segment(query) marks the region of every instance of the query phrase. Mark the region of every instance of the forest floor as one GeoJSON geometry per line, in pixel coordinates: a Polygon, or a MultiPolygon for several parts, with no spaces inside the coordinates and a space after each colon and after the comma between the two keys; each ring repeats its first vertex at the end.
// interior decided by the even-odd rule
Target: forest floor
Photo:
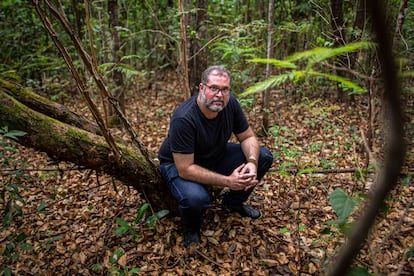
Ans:
{"type": "MultiPolygon", "coordinates": [[[[79,170],[73,164],[61,163],[57,164],[46,155],[18,145],[14,153],[3,148],[6,157],[0,160],[3,169],[0,173],[2,190],[14,180],[26,186],[18,189],[23,202],[17,204],[22,207],[23,215],[14,217],[11,225],[0,232],[0,268],[5,272],[8,268],[15,275],[151,275],[319,275],[344,243],[345,238],[329,199],[334,189],[341,188],[358,204],[356,210],[346,221],[351,223],[363,207],[362,202],[374,180],[373,165],[370,172],[365,171],[366,151],[361,133],[368,129],[367,95],[356,96],[354,104],[338,103],[331,94],[307,96],[273,91],[270,113],[271,129],[268,134],[259,136],[260,144],[269,148],[274,154],[275,160],[272,168],[250,198],[249,203],[259,208],[263,215],[261,219],[253,221],[222,210],[219,197],[215,198],[202,228],[202,244],[185,248],[179,226],[179,218],[168,216],[157,221],[153,227],[148,226],[149,210],[136,222],[137,215],[145,202],[138,192],[107,176],[88,170],[79,170]],[[18,167],[21,175],[9,170],[12,163],[18,167]],[[310,174],[308,168],[321,170],[310,174]]],[[[414,213],[413,160],[412,143],[414,119],[413,93],[405,101],[405,113],[409,128],[406,136],[409,143],[406,161],[400,183],[392,192],[367,241],[356,258],[354,266],[367,269],[377,275],[412,275],[414,271],[414,213]]],[[[165,83],[158,86],[157,91],[140,88],[128,94],[127,116],[136,129],[143,143],[156,153],[167,132],[171,112],[183,99],[178,88],[165,83]]],[[[262,121],[259,97],[255,96],[255,102],[241,101],[253,128],[260,133],[262,121]]],[[[64,103],[78,113],[88,113],[80,97],[74,96],[64,103]]],[[[381,147],[374,143],[373,154],[379,158],[381,147]]],[[[5,215],[5,202],[2,198],[1,215],[5,215]]],[[[5,192],[5,198],[10,199],[11,193],[5,192]]]]}

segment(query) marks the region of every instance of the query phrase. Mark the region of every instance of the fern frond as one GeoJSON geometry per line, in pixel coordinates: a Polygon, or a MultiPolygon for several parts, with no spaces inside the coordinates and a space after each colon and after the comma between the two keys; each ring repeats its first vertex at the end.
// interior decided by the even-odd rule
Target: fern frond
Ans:
{"type": "Polygon", "coordinates": [[[360,94],[365,93],[368,91],[367,90],[359,86],[350,80],[346,78],[335,75],[317,72],[312,70],[307,72],[309,75],[323,77],[335,82],[337,82],[346,87],[354,91],[349,94],[360,94]]]}
{"type": "Polygon", "coordinates": [[[287,69],[296,69],[297,67],[295,64],[288,61],[281,60],[275,59],[260,58],[257,58],[253,59],[247,61],[249,62],[259,63],[263,63],[265,64],[269,63],[274,66],[287,69]]]}
{"type": "Polygon", "coordinates": [[[126,60],[139,60],[142,58],[138,55],[125,55],[127,56],[122,56],[120,60],[122,62],[124,62],[126,60]]]}
{"type": "Polygon", "coordinates": [[[404,72],[400,72],[399,75],[401,78],[407,78],[414,77],[414,71],[402,71],[404,72]]]}
{"type": "Polygon", "coordinates": [[[266,90],[266,89],[274,87],[283,83],[289,79],[293,79],[295,75],[296,72],[291,72],[287,73],[271,77],[268,79],[261,82],[259,82],[247,88],[246,91],[238,95],[239,97],[243,97],[259,92],[266,90]]]}
{"type": "Polygon", "coordinates": [[[122,64],[118,64],[115,69],[116,70],[125,74],[126,77],[128,78],[132,76],[135,76],[139,74],[139,71],[138,71],[133,67],[129,65],[120,63],[122,64]]]}
{"type": "Polygon", "coordinates": [[[113,68],[116,64],[112,62],[108,62],[110,63],[105,63],[98,65],[98,69],[105,74],[106,73],[112,70],[113,68]]]}
{"type": "Polygon", "coordinates": [[[286,60],[292,62],[302,59],[308,59],[312,61],[311,63],[313,64],[333,57],[339,55],[346,53],[352,52],[361,49],[372,49],[376,47],[376,44],[372,42],[363,41],[361,42],[351,43],[344,46],[339,47],[335,48],[319,47],[309,50],[294,54],[286,58],[286,60]]]}

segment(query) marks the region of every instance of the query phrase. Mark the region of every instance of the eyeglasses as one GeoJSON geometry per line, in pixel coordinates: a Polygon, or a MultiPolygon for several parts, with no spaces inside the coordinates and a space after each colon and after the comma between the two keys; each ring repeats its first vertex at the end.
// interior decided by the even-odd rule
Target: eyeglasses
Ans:
{"type": "Polygon", "coordinates": [[[205,86],[212,92],[216,94],[220,92],[224,95],[228,95],[230,91],[230,89],[231,88],[227,87],[220,88],[216,86],[210,86],[206,84],[202,84],[205,86]]]}

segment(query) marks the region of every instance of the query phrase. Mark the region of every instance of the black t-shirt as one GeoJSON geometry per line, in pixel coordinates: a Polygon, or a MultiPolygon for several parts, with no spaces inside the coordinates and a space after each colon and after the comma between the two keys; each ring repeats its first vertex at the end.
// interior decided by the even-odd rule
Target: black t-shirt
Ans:
{"type": "Polygon", "coordinates": [[[226,145],[232,133],[238,134],[246,130],[249,126],[241,107],[236,98],[231,94],[229,101],[225,108],[213,119],[207,119],[200,110],[197,104],[197,96],[193,96],[180,105],[173,113],[171,120],[167,138],[164,141],[159,151],[158,156],[160,163],[169,163],[173,162],[172,153],[194,154],[194,163],[207,168],[211,168],[213,164],[224,156],[226,145]]]}

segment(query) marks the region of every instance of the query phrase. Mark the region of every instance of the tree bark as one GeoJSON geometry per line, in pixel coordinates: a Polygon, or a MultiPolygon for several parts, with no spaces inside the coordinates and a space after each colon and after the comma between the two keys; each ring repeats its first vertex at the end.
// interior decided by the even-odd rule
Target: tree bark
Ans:
{"type": "MultiPolygon", "coordinates": [[[[272,60],[273,56],[273,34],[274,28],[275,6],[275,0],[269,0],[268,21],[268,29],[267,52],[267,58],[272,60]]],[[[270,123],[269,117],[270,99],[270,87],[264,91],[262,95],[263,101],[263,127],[265,132],[267,133],[270,123]]],[[[269,62],[266,65],[266,80],[270,77],[272,73],[272,68],[269,62]]]]}
{"type": "MultiPolygon", "coordinates": [[[[118,14],[119,16],[118,4],[118,0],[109,0],[108,3],[109,25],[109,29],[111,34],[111,38],[112,50],[111,48],[113,62],[117,67],[120,62],[120,54],[121,40],[120,35],[117,29],[119,25],[119,21],[118,14]]],[[[113,95],[117,100],[119,104],[120,109],[125,115],[125,107],[124,80],[121,70],[115,69],[112,73],[112,79],[114,84],[113,95]]],[[[116,112],[111,104],[108,105],[110,123],[118,126],[122,124],[121,123],[117,116],[116,112]]]]}
{"type": "Polygon", "coordinates": [[[191,95],[191,93],[189,85],[189,76],[188,71],[187,52],[188,52],[187,45],[187,26],[188,22],[187,17],[185,10],[186,5],[185,4],[189,1],[183,0],[179,0],[178,3],[179,7],[180,19],[180,32],[181,36],[180,43],[180,60],[182,79],[182,87],[185,98],[189,98],[191,95]]]}
{"type": "Polygon", "coordinates": [[[110,148],[103,137],[80,128],[88,124],[77,124],[77,117],[81,123],[84,119],[72,112],[67,116],[58,115],[62,110],[68,110],[57,104],[52,104],[47,100],[25,89],[4,80],[0,80],[0,127],[6,126],[11,130],[20,130],[28,133],[17,141],[23,145],[45,153],[54,160],[71,162],[84,167],[106,173],[133,187],[142,193],[154,209],[168,209],[176,214],[176,204],[169,192],[158,170],[148,162],[138,148],[124,144],[116,143],[121,153],[120,163],[116,161],[110,148]],[[75,124],[79,127],[71,126],[62,120],[75,124]],[[36,105],[43,106],[35,110],[31,108],[36,105]],[[41,113],[44,109],[49,116],[41,113]],[[55,118],[62,119],[61,122],[55,118]]]}
{"type": "Polygon", "coordinates": [[[207,50],[204,46],[202,41],[207,40],[208,32],[207,24],[208,14],[208,0],[197,0],[197,10],[194,16],[189,16],[191,22],[189,23],[196,32],[197,33],[196,37],[190,36],[189,41],[189,52],[188,68],[189,78],[189,86],[191,95],[194,95],[198,93],[198,84],[199,84],[202,72],[207,68],[207,50]]]}

